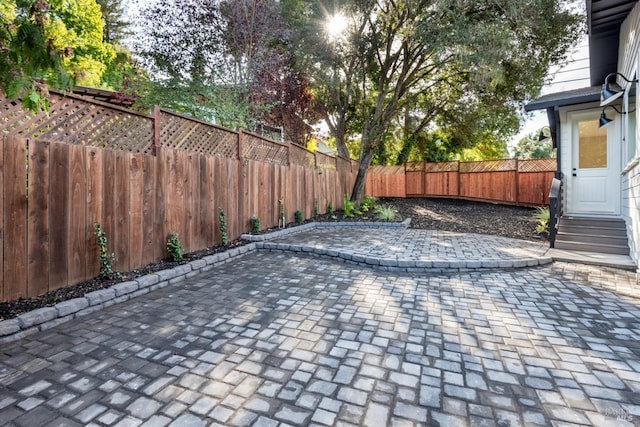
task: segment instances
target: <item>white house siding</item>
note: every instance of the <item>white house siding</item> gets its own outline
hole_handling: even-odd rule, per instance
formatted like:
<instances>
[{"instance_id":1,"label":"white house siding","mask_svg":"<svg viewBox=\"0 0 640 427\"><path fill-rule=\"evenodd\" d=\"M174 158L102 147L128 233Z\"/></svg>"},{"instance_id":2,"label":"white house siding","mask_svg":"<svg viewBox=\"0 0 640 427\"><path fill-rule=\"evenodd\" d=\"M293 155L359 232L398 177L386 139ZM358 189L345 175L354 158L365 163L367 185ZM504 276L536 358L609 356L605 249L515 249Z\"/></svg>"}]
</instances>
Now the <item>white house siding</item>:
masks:
<instances>
[{"instance_id":1,"label":"white house siding","mask_svg":"<svg viewBox=\"0 0 640 427\"><path fill-rule=\"evenodd\" d=\"M626 221L632 258L637 265L640 260L640 174L639 151L636 144L636 154L630 159L624 153L622 166L625 171L622 176L622 215ZM640 4L635 6L621 27L619 53L618 71L630 79L637 77L640 61ZM636 96L635 111L636 123L640 123L640 103ZM640 134L636 125L636 141L640 141ZM630 105L630 110L634 111L634 107ZM619 79L620 84L625 83Z\"/></svg>"}]
</instances>

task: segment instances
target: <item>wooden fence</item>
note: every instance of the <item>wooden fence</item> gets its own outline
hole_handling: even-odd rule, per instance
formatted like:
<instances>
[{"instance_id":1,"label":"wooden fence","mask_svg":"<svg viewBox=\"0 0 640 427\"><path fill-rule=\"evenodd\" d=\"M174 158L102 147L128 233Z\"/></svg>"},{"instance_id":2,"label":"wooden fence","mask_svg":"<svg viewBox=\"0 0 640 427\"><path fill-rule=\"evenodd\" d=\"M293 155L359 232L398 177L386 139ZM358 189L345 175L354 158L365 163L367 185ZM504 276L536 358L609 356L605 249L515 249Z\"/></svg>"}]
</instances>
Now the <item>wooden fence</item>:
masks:
<instances>
[{"instance_id":1,"label":"wooden fence","mask_svg":"<svg viewBox=\"0 0 640 427\"><path fill-rule=\"evenodd\" d=\"M402 167L392 166L377 166L370 169L365 190L366 194L381 197L448 197L537 206L548 205L548 194L556 167L556 159L539 159L529 160L507 159L475 162L411 162Z\"/></svg>"},{"instance_id":2,"label":"wooden fence","mask_svg":"<svg viewBox=\"0 0 640 427\"><path fill-rule=\"evenodd\" d=\"M273 142L245 132L235 132L159 109L148 115L77 97L53 93L50 114L31 114L18 103L0 99L0 128L2 143L0 157L0 301L39 295L53 289L75 284L96 276L100 269L94 227L95 221L101 224L109 240L109 251L115 253L115 270L128 271L165 258L168 233L177 232L186 253L221 243L218 218L219 209L224 209L230 240L250 230L250 216L258 216L263 228L278 226L279 200L284 201L286 219L293 222L295 210L301 210L306 218L312 217L315 206L324 213L328 203L340 208L345 193L350 193L358 167L348 160L310 152L296 145Z\"/></svg>"}]
</instances>

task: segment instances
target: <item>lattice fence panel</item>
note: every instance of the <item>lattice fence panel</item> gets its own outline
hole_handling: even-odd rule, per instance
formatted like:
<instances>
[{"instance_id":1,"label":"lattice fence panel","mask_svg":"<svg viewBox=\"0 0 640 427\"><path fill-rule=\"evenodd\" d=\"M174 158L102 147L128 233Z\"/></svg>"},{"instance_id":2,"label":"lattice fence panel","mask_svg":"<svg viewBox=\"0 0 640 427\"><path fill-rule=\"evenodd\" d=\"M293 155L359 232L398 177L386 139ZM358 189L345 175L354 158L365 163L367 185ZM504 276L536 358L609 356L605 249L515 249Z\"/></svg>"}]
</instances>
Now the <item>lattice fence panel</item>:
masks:
<instances>
[{"instance_id":1,"label":"lattice fence panel","mask_svg":"<svg viewBox=\"0 0 640 427\"><path fill-rule=\"evenodd\" d=\"M459 162L457 161L452 161L450 162L428 162L424 164L424 172L458 172Z\"/></svg>"},{"instance_id":2,"label":"lattice fence panel","mask_svg":"<svg viewBox=\"0 0 640 427\"><path fill-rule=\"evenodd\" d=\"M39 138L54 142L61 142L142 153L149 153L153 146L153 121L151 117L93 101L89 102L77 96L51 93L49 115L41 111L35 114L23 108L20 101L12 102L2 98L0 106L0 126L4 134L29 138Z\"/></svg>"},{"instance_id":3,"label":"lattice fence panel","mask_svg":"<svg viewBox=\"0 0 640 427\"><path fill-rule=\"evenodd\" d=\"M315 153L316 159L316 164L318 168L328 169L332 170L336 170L336 158L322 153L317 152Z\"/></svg>"},{"instance_id":4,"label":"lattice fence panel","mask_svg":"<svg viewBox=\"0 0 640 427\"><path fill-rule=\"evenodd\" d=\"M406 171L412 172L413 171L423 171L425 167L425 162L423 161L419 161L421 162L407 162L406 165Z\"/></svg>"},{"instance_id":5,"label":"lattice fence panel","mask_svg":"<svg viewBox=\"0 0 640 427\"><path fill-rule=\"evenodd\" d=\"M518 163L518 172L551 172L556 171L557 167L557 159L553 158L548 158L546 159L542 159L520 160Z\"/></svg>"},{"instance_id":6,"label":"lattice fence panel","mask_svg":"<svg viewBox=\"0 0 640 427\"><path fill-rule=\"evenodd\" d=\"M249 133L242 133L242 158L274 164L287 165L288 163L288 149L286 145L281 144L264 139L256 135Z\"/></svg>"},{"instance_id":7,"label":"lattice fence panel","mask_svg":"<svg viewBox=\"0 0 640 427\"><path fill-rule=\"evenodd\" d=\"M290 144L289 148L290 152L290 159L292 164L296 164L311 167L315 167L315 157L313 153L305 149L294 144Z\"/></svg>"},{"instance_id":8,"label":"lattice fence panel","mask_svg":"<svg viewBox=\"0 0 640 427\"><path fill-rule=\"evenodd\" d=\"M516 159L506 159L502 160L495 160L472 162L461 162L459 167L460 173L481 172L488 172L511 171L515 171L517 167L516 163L517 163Z\"/></svg>"},{"instance_id":9,"label":"lattice fence panel","mask_svg":"<svg viewBox=\"0 0 640 427\"><path fill-rule=\"evenodd\" d=\"M160 140L163 147L178 149L209 155L217 155L229 158L238 158L237 146L238 134L235 132L193 119L163 110L161 110L160 119Z\"/></svg>"},{"instance_id":10,"label":"lattice fence panel","mask_svg":"<svg viewBox=\"0 0 640 427\"><path fill-rule=\"evenodd\" d=\"M404 175L405 171L404 166L387 166L378 165L369 167L368 172L369 174L384 175Z\"/></svg>"}]
</instances>

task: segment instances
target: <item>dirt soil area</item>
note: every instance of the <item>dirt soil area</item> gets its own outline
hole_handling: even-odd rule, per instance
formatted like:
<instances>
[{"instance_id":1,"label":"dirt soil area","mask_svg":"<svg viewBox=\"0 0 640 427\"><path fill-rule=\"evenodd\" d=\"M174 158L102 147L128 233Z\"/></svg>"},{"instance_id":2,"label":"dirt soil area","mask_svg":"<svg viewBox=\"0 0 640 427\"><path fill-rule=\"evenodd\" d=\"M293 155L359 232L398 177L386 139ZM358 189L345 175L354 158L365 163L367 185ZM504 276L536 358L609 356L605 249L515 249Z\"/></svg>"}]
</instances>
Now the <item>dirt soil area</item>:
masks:
<instances>
[{"instance_id":1,"label":"dirt soil area","mask_svg":"<svg viewBox=\"0 0 640 427\"><path fill-rule=\"evenodd\" d=\"M410 228L433 229L467 233L479 233L496 235L520 239L540 241L547 238L536 233L536 221L532 218L536 209L461 200L429 198L412 198L406 199L388 198L378 200L378 205L393 207L398 213L396 220L401 221L410 217L411 221ZM82 296L89 292L110 287L114 284L192 261L196 259L248 243L237 239L225 247L220 245L185 255L183 262L179 263L164 260L133 271L116 273L108 277L98 277L80 284L52 291L39 297L18 299L13 301L0 303L0 321L13 318L25 312L55 304L62 301ZM370 221L375 218L370 212L355 218L344 218L342 211L338 210L332 215L321 215L315 220L322 221Z\"/></svg>"}]
</instances>

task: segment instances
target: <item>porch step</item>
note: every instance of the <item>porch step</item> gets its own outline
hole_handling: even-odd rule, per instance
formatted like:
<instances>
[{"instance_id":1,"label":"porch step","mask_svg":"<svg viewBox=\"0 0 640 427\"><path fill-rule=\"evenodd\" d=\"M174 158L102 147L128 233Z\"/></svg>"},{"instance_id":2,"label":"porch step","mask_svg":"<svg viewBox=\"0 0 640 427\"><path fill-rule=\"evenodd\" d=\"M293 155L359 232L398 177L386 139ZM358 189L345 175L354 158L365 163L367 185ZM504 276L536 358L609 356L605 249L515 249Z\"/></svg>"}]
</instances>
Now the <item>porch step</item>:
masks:
<instances>
[{"instance_id":1,"label":"porch step","mask_svg":"<svg viewBox=\"0 0 640 427\"><path fill-rule=\"evenodd\" d=\"M556 237L555 248L564 250L593 252L607 254L629 255L629 249L626 231L626 225L623 219L605 219L589 217L577 217L563 216L560 220L558 226L558 231Z\"/></svg>"}]
</instances>

